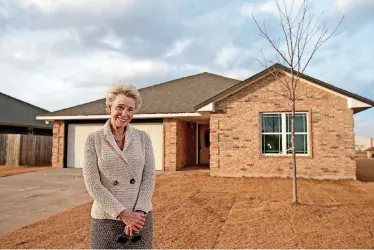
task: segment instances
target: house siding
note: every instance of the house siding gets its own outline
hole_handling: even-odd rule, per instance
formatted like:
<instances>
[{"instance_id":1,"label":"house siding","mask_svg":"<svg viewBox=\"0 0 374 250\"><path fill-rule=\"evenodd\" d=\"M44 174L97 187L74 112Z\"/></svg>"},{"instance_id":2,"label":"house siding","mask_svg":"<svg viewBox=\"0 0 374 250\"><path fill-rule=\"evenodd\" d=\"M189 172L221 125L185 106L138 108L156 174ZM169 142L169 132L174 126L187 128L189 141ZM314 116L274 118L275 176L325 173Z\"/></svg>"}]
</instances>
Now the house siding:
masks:
<instances>
[{"instance_id":1,"label":"house siding","mask_svg":"<svg viewBox=\"0 0 374 250\"><path fill-rule=\"evenodd\" d=\"M282 93L282 84L271 77L266 77L246 87L232 95L216 103L216 113L211 114L210 126L211 130L211 146L210 150L211 156L210 166L212 175L221 176L273 176L286 177L291 176L292 166L292 158L288 156L267 156L261 155L261 145L260 116L261 112L280 112L291 111L289 101L275 92ZM297 156L297 175L301 177L321 179L356 179L356 161L349 159L355 155L355 147L353 111L347 108L347 101L342 97L300 81L297 88L297 94L302 99L297 101L296 106L297 111L307 111L309 118L309 144L310 156Z\"/></svg>"},{"instance_id":2,"label":"house siding","mask_svg":"<svg viewBox=\"0 0 374 250\"><path fill-rule=\"evenodd\" d=\"M164 162L165 171L175 171L180 169L188 165L195 164L196 154L196 125L192 128L187 124L189 123L178 119L165 119L164 122L164 145L165 149Z\"/></svg>"},{"instance_id":3,"label":"house siding","mask_svg":"<svg viewBox=\"0 0 374 250\"><path fill-rule=\"evenodd\" d=\"M63 168L64 166L64 154L65 128L65 122L63 121L55 120L53 126L53 131L52 152L52 167Z\"/></svg>"}]
</instances>

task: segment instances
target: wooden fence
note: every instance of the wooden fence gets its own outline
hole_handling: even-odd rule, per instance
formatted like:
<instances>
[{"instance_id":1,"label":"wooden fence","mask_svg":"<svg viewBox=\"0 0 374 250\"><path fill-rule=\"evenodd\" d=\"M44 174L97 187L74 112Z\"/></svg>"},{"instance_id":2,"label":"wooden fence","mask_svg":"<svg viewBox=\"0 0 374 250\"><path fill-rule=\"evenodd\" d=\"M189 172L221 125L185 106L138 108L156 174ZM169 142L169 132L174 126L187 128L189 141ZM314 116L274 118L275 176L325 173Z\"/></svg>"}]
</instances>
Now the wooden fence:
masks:
<instances>
[{"instance_id":1,"label":"wooden fence","mask_svg":"<svg viewBox=\"0 0 374 250\"><path fill-rule=\"evenodd\" d=\"M15 166L40 166L51 165L52 151L52 136L27 135L13 134L0 134L0 165Z\"/></svg>"}]
</instances>

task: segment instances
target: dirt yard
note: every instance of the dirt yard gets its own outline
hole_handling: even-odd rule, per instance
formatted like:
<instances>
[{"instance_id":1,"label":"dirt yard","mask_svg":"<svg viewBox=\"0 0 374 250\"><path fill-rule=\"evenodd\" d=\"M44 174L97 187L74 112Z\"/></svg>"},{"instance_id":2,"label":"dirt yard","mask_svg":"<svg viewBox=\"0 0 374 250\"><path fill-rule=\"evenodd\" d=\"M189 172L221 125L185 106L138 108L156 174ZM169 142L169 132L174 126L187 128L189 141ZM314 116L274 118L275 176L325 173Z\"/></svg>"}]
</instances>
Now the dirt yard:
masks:
<instances>
[{"instance_id":1,"label":"dirt yard","mask_svg":"<svg viewBox=\"0 0 374 250\"><path fill-rule=\"evenodd\" d=\"M4 177L14 175L26 173L30 172L44 170L49 169L52 167L50 166L36 166L38 167L24 166L13 167L7 166L0 166L0 177Z\"/></svg>"},{"instance_id":2,"label":"dirt yard","mask_svg":"<svg viewBox=\"0 0 374 250\"><path fill-rule=\"evenodd\" d=\"M370 248L374 248L374 183L368 183L352 181L319 181L299 180L299 189L300 205L294 205L290 202L292 198L292 180L261 178L218 178L201 175L162 175L157 177L156 190L154 196L154 248ZM88 248L88 240L91 202L56 215L8 234L0 239L0 248Z\"/></svg>"}]
</instances>

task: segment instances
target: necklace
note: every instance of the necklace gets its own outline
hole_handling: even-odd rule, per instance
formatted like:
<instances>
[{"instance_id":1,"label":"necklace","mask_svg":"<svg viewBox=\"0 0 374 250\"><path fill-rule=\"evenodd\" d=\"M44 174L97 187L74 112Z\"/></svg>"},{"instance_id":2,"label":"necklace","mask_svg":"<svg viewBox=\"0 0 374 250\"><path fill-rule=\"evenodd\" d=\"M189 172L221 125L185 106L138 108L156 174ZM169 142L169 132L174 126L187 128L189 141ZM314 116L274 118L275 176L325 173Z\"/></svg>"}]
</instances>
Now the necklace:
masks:
<instances>
[{"instance_id":1,"label":"necklace","mask_svg":"<svg viewBox=\"0 0 374 250\"><path fill-rule=\"evenodd\" d=\"M125 136L125 133L123 134L121 139L118 139L113 135L116 142L118 142L122 141Z\"/></svg>"}]
</instances>

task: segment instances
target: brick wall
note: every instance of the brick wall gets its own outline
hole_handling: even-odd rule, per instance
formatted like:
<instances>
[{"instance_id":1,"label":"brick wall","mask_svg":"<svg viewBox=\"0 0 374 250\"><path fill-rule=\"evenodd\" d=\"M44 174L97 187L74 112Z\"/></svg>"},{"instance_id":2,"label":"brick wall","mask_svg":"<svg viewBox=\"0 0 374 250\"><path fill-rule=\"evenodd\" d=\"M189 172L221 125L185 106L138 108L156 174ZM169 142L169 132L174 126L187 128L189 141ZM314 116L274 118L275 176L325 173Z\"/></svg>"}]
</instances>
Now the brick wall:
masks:
<instances>
[{"instance_id":1,"label":"brick wall","mask_svg":"<svg viewBox=\"0 0 374 250\"><path fill-rule=\"evenodd\" d=\"M176 119L164 119L164 170L167 171L175 171L176 169L177 147L177 124L178 120Z\"/></svg>"},{"instance_id":2,"label":"brick wall","mask_svg":"<svg viewBox=\"0 0 374 250\"><path fill-rule=\"evenodd\" d=\"M291 176L292 160L290 156L261 156L260 117L260 112L278 112L291 111L286 99L273 92L282 92L282 84L268 76L217 103L216 113L212 114L210 123L211 131L211 159L210 166L212 175L231 176ZM310 147L311 156L297 156L297 169L299 177L309 177L321 179L356 178L356 163L347 156L354 156L354 123L352 110L348 109L346 99L300 81L296 92L303 99L296 102L297 111L308 111L309 115Z\"/></svg>"},{"instance_id":3,"label":"brick wall","mask_svg":"<svg viewBox=\"0 0 374 250\"><path fill-rule=\"evenodd\" d=\"M193 129L189 127L187 122L176 119L164 119L164 148L165 146L164 165L165 171L173 171L178 170L186 165L195 164L196 152L196 124Z\"/></svg>"},{"instance_id":4,"label":"brick wall","mask_svg":"<svg viewBox=\"0 0 374 250\"><path fill-rule=\"evenodd\" d=\"M64 121L54 121L53 127L53 131L52 160L52 167L54 167L63 168L64 150L64 136L65 138L64 131L65 125Z\"/></svg>"}]
</instances>

